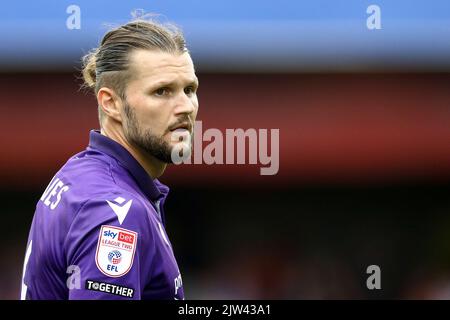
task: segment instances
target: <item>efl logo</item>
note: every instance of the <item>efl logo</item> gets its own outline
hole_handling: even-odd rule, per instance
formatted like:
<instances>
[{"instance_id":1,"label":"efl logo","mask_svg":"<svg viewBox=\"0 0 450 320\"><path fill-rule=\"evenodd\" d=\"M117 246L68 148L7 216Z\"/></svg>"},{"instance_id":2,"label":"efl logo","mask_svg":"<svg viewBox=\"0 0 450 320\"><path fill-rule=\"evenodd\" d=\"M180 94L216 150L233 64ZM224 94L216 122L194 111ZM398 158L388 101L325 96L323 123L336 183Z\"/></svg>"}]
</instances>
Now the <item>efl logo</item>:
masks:
<instances>
[{"instance_id":1,"label":"efl logo","mask_svg":"<svg viewBox=\"0 0 450 320\"><path fill-rule=\"evenodd\" d=\"M108 259L112 264L116 265L120 263L122 258L122 256L121 252L117 250L112 250L108 255Z\"/></svg>"},{"instance_id":2,"label":"efl logo","mask_svg":"<svg viewBox=\"0 0 450 320\"><path fill-rule=\"evenodd\" d=\"M119 277L125 275L131 268L133 264L135 251L136 251L137 241L138 234L136 232L118 227L107 225L102 225L97 245L96 257L95 258L98 269L104 274L111 277Z\"/></svg>"},{"instance_id":3,"label":"efl logo","mask_svg":"<svg viewBox=\"0 0 450 320\"><path fill-rule=\"evenodd\" d=\"M134 244L134 235L129 233L119 232L119 236L118 240L121 241L132 244L133 242Z\"/></svg>"}]
</instances>

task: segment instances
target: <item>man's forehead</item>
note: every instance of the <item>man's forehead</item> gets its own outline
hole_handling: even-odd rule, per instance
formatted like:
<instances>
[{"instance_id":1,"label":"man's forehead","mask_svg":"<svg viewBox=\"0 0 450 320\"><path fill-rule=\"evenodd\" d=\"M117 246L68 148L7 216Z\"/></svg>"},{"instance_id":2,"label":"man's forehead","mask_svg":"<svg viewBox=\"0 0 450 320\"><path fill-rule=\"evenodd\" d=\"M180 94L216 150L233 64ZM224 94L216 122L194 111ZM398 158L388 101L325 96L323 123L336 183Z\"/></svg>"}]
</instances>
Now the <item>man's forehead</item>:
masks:
<instances>
[{"instance_id":1,"label":"man's forehead","mask_svg":"<svg viewBox=\"0 0 450 320\"><path fill-rule=\"evenodd\" d=\"M133 74L137 78L149 78L156 81L172 81L178 78L185 78L189 81L196 81L195 71L193 63L189 53L170 53L153 50L134 50L130 56L130 68Z\"/></svg>"}]
</instances>

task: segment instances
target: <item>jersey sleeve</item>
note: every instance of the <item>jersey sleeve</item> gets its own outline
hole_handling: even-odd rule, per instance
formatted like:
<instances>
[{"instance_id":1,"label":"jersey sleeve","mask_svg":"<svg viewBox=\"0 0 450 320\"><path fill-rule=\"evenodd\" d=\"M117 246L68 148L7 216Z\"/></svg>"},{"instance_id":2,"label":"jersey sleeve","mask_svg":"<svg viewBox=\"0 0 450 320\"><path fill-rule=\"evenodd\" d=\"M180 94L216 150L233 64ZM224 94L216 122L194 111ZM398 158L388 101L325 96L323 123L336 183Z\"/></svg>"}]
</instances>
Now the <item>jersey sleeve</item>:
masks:
<instances>
[{"instance_id":1,"label":"jersey sleeve","mask_svg":"<svg viewBox=\"0 0 450 320\"><path fill-rule=\"evenodd\" d=\"M114 195L109 198L89 200L80 208L70 227L64 244L68 268L72 273L68 274L67 285L69 289L69 299L128 299L139 300L145 285L151 272L151 266L155 251L153 237L146 208L138 199L123 195Z\"/></svg>"}]
</instances>

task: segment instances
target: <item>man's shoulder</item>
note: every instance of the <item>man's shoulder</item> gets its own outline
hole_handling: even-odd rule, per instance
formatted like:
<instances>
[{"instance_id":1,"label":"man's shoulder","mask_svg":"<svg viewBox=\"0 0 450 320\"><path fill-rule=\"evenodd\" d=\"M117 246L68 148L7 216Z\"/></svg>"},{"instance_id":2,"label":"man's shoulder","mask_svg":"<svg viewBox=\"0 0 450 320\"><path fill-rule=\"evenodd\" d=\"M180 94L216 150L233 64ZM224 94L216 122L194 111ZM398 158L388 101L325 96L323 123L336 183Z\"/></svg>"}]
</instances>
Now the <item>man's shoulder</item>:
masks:
<instances>
[{"instance_id":1,"label":"man's shoulder","mask_svg":"<svg viewBox=\"0 0 450 320\"><path fill-rule=\"evenodd\" d=\"M116 178L112 172L112 168L115 164L115 159L103 153L92 150L86 150L71 157L61 168L55 175L65 180L74 187L91 195L99 193L107 193L117 188Z\"/></svg>"},{"instance_id":2,"label":"man's shoulder","mask_svg":"<svg viewBox=\"0 0 450 320\"><path fill-rule=\"evenodd\" d=\"M71 157L62 167L59 171L64 174L69 176L74 179L87 180L94 180L94 178L111 176L111 170L110 168L113 162L112 158L105 154L91 150L85 150Z\"/></svg>"},{"instance_id":3,"label":"man's shoulder","mask_svg":"<svg viewBox=\"0 0 450 320\"><path fill-rule=\"evenodd\" d=\"M121 198L128 199L134 199L137 201L140 195L125 184L118 180L122 179L113 168L115 166L114 159L99 152L86 150L71 157L54 176L45 190L44 194L58 194L60 189L64 189L64 202L72 207L72 211L76 206L81 206L88 201L113 200L118 198L119 202Z\"/></svg>"},{"instance_id":4,"label":"man's shoulder","mask_svg":"<svg viewBox=\"0 0 450 320\"><path fill-rule=\"evenodd\" d=\"M71 157L55 175L48 185L38 205L39 210L50 210L55 213L61 211L68 215L69 220L80 215L101 221L105 221L112 218L117 218L121 223L126 217L141 221L147 217L147 212L152 210L152 206L133 184L126 170L119 165L115 159L95 150L86 150Z\"/></svg>"}]
</instances>

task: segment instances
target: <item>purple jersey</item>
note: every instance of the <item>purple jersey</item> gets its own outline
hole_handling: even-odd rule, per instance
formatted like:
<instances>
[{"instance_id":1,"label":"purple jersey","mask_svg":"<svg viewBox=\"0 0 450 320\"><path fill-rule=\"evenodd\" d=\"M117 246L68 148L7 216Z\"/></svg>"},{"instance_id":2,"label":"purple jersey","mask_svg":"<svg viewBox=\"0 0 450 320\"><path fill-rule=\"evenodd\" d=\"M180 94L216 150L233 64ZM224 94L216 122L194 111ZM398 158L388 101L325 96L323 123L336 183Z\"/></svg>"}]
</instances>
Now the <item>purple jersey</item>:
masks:
<instances>
[{"instance_id":1,"label":"purple jersey","mask_svg":"<svg viewBox=\"0 0 450 320\"><path fill-rule=\"evenodd\" d=\"M181 277L171 244L166 233L163 205L170 189L156 180L152 180L143 168L126 149L116 142L96 131L91 131L89 145L86 150L73 156L54 177L44 192L37 204L29 236L24 265L22 288L22 299L184 299L184 294Z\"/></svg>"}]
</instances>

